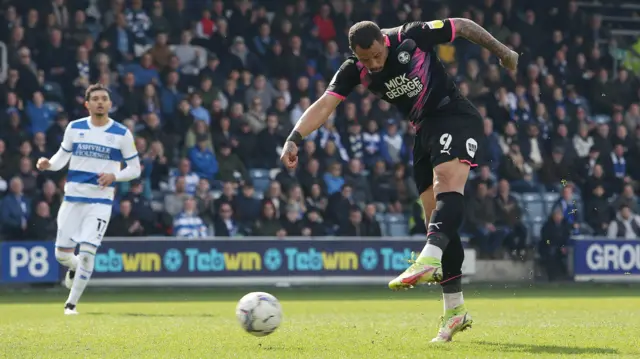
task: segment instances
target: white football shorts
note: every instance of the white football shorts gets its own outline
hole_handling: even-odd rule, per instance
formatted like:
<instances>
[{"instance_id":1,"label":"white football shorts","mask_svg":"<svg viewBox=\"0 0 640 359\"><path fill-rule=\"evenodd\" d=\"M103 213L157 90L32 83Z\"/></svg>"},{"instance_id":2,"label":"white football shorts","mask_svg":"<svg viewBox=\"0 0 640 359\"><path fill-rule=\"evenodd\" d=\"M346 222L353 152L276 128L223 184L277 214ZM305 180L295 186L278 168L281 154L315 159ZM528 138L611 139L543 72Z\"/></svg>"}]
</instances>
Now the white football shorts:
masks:
<instances>
[{"instance_id":1,"label":"white football shorts","mask_svg":"<svg viewBox=\"0 0 640 359\"><path fill-rule=\"evenodd\" d=\"M79 244L85 243L96 247L100 246L110 220L112 210L112 206L104 204L84 203L63 201L59 210L57 218L58 231L55 246L59 248L74 249Z\"/></svg>"}]
</instances>

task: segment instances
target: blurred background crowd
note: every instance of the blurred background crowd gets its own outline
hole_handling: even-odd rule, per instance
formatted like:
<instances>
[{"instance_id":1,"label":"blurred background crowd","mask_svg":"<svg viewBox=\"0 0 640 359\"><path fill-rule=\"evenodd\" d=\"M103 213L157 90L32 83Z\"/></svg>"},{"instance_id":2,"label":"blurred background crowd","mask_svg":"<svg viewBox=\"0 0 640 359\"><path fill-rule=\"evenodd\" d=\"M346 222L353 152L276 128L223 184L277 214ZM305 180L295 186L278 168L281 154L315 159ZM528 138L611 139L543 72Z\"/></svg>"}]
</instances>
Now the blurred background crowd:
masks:
<instances>
[{"instance_id":1,"label":"blurred background crowd","mask_svg":"<svg viewBox=\"0 0 640 359\"><path fill-rule=\"evenodd\" d=\"M635 22L613 21L618 16L637 17L640 9L616 1L601 6L573 1L485 0L436 1L418 0L249 1L197 0L38 0L22 1L0 0L0 59L0 236L10 240L53 239L56 234L55 219L62 197L65 173L39 173L33 168L36 159L56 153L68 122L88 115L83 105L84 89L95 81L110 87L113 104L110 117L124 124L134 133L144 172L139 180L119 185L107 236L175 236L189 238L208 236L392 236L425 235L424 219L411 173L412 129L390 104L376 99L361 85L345 100L326 125L305 141L298 170L282 170L278 160L283 141L306 108L322 94L331 78L350 51L346 34L354 22L371 19L383 27L395 27L405 22L457 17L471 18L521 55L518 72L505 71L490 52L461 38L436 50L462 92L474 102L484 117L485 139L467 190L467 218L461 231L484 258L521 257L534 252L550 263L557 263L565 255L568 238L576 233L636 239L640 233L638 192L640 144L640 44Z\"/></svg>"}]
</instances>

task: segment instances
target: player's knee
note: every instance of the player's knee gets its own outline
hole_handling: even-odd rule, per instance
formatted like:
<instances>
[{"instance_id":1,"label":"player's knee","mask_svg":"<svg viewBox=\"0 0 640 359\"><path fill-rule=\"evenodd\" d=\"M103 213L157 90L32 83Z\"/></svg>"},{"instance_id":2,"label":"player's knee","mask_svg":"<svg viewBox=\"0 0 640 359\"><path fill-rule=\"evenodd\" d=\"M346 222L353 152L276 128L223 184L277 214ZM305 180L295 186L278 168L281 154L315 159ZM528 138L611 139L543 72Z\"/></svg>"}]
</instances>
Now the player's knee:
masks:
<instances>
[{"instance_id":1,"label":"player's knee","mask_svg":"<svg viewBox=\"0 0 640 359\"><path fill-rule=\"evenodd\" d=\"M68 267L71 263L72 262L72 258L74 255L73 250L67 250L59 248L56 248L55 253L55 257L56 259L60 264Z\"/></svg>"},{"instance_id":2,"label":"player's knee","mask_svg":"<svg viewBox=\"0 0 640 359\"><path fill-rule=\"evenodd\" d=\"M462 163L457 159L443 163L434 168L434 182L433 189L436 194L448 192L457 192L463 194L465 185L469 174L469 168L468 164Z\"/></svg>"},{"instance_id":3,"label":"player's knee","mask_svg":"<svg viewBox=\"0 0 640 359\"><path fill-rule=\"evenodd\" d=\"M94 267L95 255L98 248L94 246L89 244L81 243L79 250L78 259L81 264L83 269L87 271L92 271Z\"/></svg>"}]
</instances>

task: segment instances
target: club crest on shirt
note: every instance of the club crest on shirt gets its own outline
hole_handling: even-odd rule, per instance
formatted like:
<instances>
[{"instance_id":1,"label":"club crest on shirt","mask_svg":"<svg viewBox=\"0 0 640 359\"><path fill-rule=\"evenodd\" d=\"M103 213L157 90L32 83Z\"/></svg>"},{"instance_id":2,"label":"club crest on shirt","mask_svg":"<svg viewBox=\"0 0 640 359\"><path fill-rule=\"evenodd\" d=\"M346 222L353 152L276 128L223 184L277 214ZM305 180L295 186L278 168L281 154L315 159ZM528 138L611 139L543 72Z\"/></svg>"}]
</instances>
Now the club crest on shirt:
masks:
<instances>
[{"instance_id":1,"label":"club crest on shirt","mask_svg":"<svg viewBox=\"0 0 640 359\"><path fill-rule=\"evenodd\" d=\"M477 150L477 143L474 139L470 138L466 140L466 148L467 152L471 158L474 158Z\"/></svg>"},{"instance_id":2,"label":"club crest on shirt","mask_svg":"<svg viewBox=\"0 0 640 359\"><path fill-rule=\"evenodd\" d=\"M397 58L400 63L403 64L407 64L410 60L411 57L407 51L403 51L399 53Z\"/></svg>"},{"instance_id":3,"label":"club crest on shirt","mask_svg":"<svg viewBox=\"0 0 640 359\"><path fill-rule=\"evenodd\" d=\"M79 137L80 139L84 139L84 133L80 132L79 135Z\"/></svg>"},{"instance_id":4,"label":"club crest on shirt","mask_svg":"<svg viewBox=\"0 0 640 359\"><path fill-rule=\"evenodd\" d=\"M107 143L112 144L114 143L115 139L114 135L109 134L109 135L106 136L106 139Z\"/></svg>"}]
</instances>

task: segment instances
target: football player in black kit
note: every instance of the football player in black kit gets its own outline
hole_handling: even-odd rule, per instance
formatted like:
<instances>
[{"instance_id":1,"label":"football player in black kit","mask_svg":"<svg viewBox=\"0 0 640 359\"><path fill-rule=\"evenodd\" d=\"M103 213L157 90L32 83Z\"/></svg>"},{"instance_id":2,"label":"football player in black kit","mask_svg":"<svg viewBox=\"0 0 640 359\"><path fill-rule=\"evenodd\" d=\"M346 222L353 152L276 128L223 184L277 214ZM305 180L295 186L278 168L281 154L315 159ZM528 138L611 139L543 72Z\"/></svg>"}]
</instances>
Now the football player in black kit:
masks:
<instances>
[{"instance_id":1,"label":"football player in black kit","mask_svg":"<svg viewBox=\"0 0 640 359\"><path fill-rule=\"evenodd\" d=\"M297 165L298 149L303 139L324 124L330 115L358 84L362 84L378 97L396 106L417 130L413 151L414 174L425 213L430 213L426 246L408 269L388 284L392 290L407 289L423 283L440 283L443 293L445 312L438 334L432 342L449 342L456 333L471 327L472 321L462 300L461 269L464 258L464 251L458 231L463 219L464 207L464 189L471 167L475 167L474 160L483 131L483 120L474 106L462 96L436 55L435 46L462 37L487 48L500 59L501 65L510 70L516 70L519 55L498 41L480 26L471 20L459 18L409 23L391 29L381 29L373 22L365 21L354 24L349 31L349 44L355 55L346 59L331 81L325 94L305 111L285 143L281 158L286 167L292 168Z\"/></svg>"}]
</instances>

